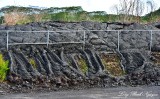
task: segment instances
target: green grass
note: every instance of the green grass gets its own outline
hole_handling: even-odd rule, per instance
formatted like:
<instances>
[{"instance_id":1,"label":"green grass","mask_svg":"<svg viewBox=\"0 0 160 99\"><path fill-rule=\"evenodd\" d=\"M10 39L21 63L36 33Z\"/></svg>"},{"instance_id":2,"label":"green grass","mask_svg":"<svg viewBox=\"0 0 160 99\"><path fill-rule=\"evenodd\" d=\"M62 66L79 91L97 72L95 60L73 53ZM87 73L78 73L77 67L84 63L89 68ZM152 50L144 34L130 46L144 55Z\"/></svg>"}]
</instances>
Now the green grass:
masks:
<instances>
[{"instance_id":1,"label":"green grass","mask_svg":"<svg viewBox=\"0 0 160 99\"><path fill-rule=\"evenodd\" d=\"M4 55L0 54L0 82L2 82L6 79L7 71L9 70L8 65L9 65L9 61L5 61L3 58L3 56Z\"/></svg>"},{"instance_id":2,"label":"green grass","mask_svg":"<svg viewBox=\"0 0 160 99\"><path fill-rule=\"evenodd\" d=\"M79 67L82 72L82 73L86 73L88 71L88 67L86 62L85 59L84 60L81 56L79 57L78 58L77 62Z\"/></svg>"},{"instance_id":3,"label":"green grass","mask_svg":"<svg viewBox=\"0 0 160 99\"><path fill-rule=\"evenodd\" d=\"M32 57L31 59L30 57L29 62L33 67L33 68L37 68L37 65L34 59Z\"/></svg>"}]
</instances>

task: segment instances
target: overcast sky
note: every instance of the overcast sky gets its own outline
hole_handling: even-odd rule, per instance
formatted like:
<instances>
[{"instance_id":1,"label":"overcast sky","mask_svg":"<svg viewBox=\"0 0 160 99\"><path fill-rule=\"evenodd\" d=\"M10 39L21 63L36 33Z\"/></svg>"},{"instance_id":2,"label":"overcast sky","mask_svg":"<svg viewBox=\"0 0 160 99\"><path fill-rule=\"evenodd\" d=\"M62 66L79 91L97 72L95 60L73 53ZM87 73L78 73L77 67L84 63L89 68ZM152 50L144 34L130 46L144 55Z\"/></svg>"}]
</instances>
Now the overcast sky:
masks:
<instances>
[{"instance_id":1,"label":"overcast sky","mask_svg":"<svg viewBox=\"0 0 160 99\"><path fill-rule=\"evenodd\" d=\"M82 6L83 9L87 11L106 11L108 13L115 13L114 9L113 8L114 5L119 3L117 2L120 0L0 0L0 7L3 7L9 5L23 6L27 6L31 5L33 6L48 7L59 7L74 6ZM160 6L160 0L154 0L155 3L158 9ZM145 2L148 0L142 0Z\"/></svg>"}]
</instances>

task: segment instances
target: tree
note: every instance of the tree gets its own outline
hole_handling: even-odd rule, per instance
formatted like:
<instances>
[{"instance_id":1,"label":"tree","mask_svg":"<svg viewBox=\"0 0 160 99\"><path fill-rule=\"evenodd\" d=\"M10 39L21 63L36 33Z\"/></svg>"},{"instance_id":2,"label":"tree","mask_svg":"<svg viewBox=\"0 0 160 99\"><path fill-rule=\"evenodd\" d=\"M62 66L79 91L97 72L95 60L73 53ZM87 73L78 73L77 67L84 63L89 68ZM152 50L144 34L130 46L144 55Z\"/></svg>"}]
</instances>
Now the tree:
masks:
<instances>
[{"instance_id":1,"label":"tree","mask_svg":"<svg viewBox=\"0 0 160 99\"><path fill-rule=\"evenodd\" d=\"M150 12L153 12L155 9L155 4L153 0L149 0L145 3L147 3L148 12L150 7Z\"/></svg>"},{"instance_id":2,"label":"tree","mask_svg":"<svg viewBox=\"0 0 160 99\"><path fill-rule=\"evenodd\" d=\"M139 24L140 20L140 16L143 14L144 10L144 3L143 2L139 0L135 0L136 4L134 5L136 5L136 9L135 14L137 18L137 21Z\"/></svg>"},{"instance_id":3,"label":"tree","mask_svg":"<svg viewBox=\"0 0 160 99\"><path fill-rule=\"evenodd\" d=\"M142 9L144 9L144 5L142 1L140 0L119 0L119 5L115 6L114 5L114 9L116 9L117 13L120 17L121 21L125 22L129 22L132 21L133 17L132 19L132 16L136 16L137 18L137 22L139 22L138 19L139 21L140 17L142 14L144 10Z\"/></svg>"},{"instance_id":4,"label":"tree","mask_svg":"<svg viewBox=\"0 0 160 99\"><path fill-rule=\"evenodd\" d=\"M155 7L156 9L155 4L153 0L149 0L145 3L147 3L147 8L148 12L150 7L150 20L152 20L152 15L153 17L152 13L155 9Z\"/></svg>"},{"instance_id":5,"label":"tree","mask_svg":"<svg viewBox=\"0 0 160 99\"><path fill-rule=\"evenodd\" d=\"M83 11L84 11L81 6L73 6L71 7L65 7L66 11L65 9L65 12L76 13Z\"/></svg>"},{"instance_id":6,"label":"tree","mask_svg":"<svg viewBox=\"0 0 160 99\"><path fill-rule=\"evenodd\" d=\"M113 5L111 9L116 11L113 13L117 13L115 14L118 15L117 21L120 21L119 13L119 9L117 4L115 5ZM109 17L109 19L110 19L110 18Z\"/></svg>"}]
</instances>

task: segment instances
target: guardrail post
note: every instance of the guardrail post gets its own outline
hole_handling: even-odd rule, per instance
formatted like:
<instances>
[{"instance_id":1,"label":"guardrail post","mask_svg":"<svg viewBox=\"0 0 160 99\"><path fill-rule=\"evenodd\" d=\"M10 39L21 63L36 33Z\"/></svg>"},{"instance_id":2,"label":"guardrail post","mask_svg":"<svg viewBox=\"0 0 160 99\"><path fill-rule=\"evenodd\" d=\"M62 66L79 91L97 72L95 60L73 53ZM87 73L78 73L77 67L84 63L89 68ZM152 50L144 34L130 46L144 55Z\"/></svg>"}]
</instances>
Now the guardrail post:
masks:
<instances>
[{"instance_id":1,"label":"guardrail post","mask_svg":"<svg viewBox=\"0 0 160 99\"><path fill-rule=\"evenodd\" d=\"M48 30L47 35L47 47L48 49L49 41L49 36L50 32Z\"/></svg>"},{"instance_id":2,"label":"guardrail post","mask_svg":"<svg viewBox=\"0 0 160 99\"><path fill-rule=\"evenodd\" d=\"M86 31L84 31L83 36L83 51L85 48L85 41L86 35Z\"/></svg>"},{"instance_id":3,"label":"guardrail post","mask_svg":"<svg viewBox=\"0 0 160 99\"><path fill-rule=\"evenodd\" d=\"M153 37L152 39L153 33L152 29L150 32L150 49L149 49L151 53L152 49L152 41Z\"/></svg>"},{"instance_id":4,"label":"guardrail post","mask_svg":"<svg viewBox=\"0 0 160 99\"><path fill-rule=\"evenodd\" d=\"M9 32L7 30L7 44L6 48L7 46L7 50L8 52L9 45L8 44L9 36Z\"/></svg>"},{"instance_id":5,"label":"guardrail post","mask_svg":"<svg viewBox=\"0 0 160 99\"><path fill-rule=\"evenodd\" d=\"M117 43L118 50L119 52L119 42L120 36L119 38L120 31L118 29L118 43L117 41L118 45Z\"/></svg>"}]
</instances>

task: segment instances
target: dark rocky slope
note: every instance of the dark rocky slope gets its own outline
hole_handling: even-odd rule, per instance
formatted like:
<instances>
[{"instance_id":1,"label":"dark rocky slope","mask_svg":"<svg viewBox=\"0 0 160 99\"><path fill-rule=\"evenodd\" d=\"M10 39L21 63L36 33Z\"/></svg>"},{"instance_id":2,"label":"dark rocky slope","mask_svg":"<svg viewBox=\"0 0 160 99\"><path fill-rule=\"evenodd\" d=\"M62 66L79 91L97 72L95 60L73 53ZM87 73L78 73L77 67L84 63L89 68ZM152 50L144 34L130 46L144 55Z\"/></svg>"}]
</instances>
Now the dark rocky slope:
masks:
<instances>
[{"instance_id":1,"label":"dark rocky slope","mask_svg":"<svg viewBox=\"0 0 160 99\"><path fill-rule=\"evenodd\" d=\"M23 87L27 87L32 88L32 86L41 85L57 87L61 86L65 87L78 86L104 86L139 85L151 84L152 85L160 85L160 69L158 61L159 57L157 56L160 50L160 41L159 37L160 35L157 31L153 31L152 52L149 51L150 45L151 34L149 30L158 30L159 29L152 25L142 25L134 23L130 24L114 23L106 23L86 22L74 23L52 22L47 22L43 23L30 23L25 25L9 26L0 26L0 45L1 51L4 55L6 59L10 61L9 67L10 69L7 76L7 80L13 84L19 85ZM52 43L47 48L46 44L40 45L10 45L8 51L6 51L6 30L12 30L9 33L9 44L18 43L46 43L47 39L47 30L51 31L49 36L49 42ZM117 39L118 39L117 31L108 31L110 30L121 30L119 36L120 40L119 46L119 50L117 50L118 43ZM72 41L81 43L65 43L55 44L58 42L72 42ZM83 42L84 38L84 31L80 30L86 30L85 41L85 47ZM126 30L147 30L149 31L124 31ZM35 33L32 31L42 31ZM69 33L68 30L72 30ZM91 30L97 30L95 31L89 31Z\"/></svg>"}]
</instances>

